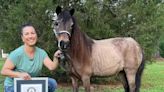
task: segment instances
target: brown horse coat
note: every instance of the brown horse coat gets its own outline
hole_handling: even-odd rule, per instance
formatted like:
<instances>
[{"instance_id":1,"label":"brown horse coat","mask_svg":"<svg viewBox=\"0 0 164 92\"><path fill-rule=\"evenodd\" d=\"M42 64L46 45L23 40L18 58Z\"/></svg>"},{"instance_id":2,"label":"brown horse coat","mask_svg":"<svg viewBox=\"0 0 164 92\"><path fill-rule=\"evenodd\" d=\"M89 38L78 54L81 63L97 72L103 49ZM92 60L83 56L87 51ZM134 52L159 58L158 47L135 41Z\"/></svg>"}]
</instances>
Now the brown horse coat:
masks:
<instances>
[{"instance_id":1,"label":"brown horse coat","mask_svg":"<svg viewBox=\"0 0 164 92\"><path fill-rule=\"evenodd\" d=\"M138 43L135 42L134 39L130 38L110 38L112 39L98 40L94 40L94 43L92 49L91 61L92 71L93 75L106 76L112 75L118 73L125 68L131 68L129 69L138 68L141 63L142 59L142 53L139 47ZM139 62L136 62L136 59L139 59Z\"/></svg>"},{"instance_id":2,"label":"brown horse coat","mask_svg":"<svg viewBox=\"0 0 164 92\"><path fill-rule=\"evenodd\" d=\"M139 92L141 77L144 67L143 54L141 49L139 45L133 38L127 37L122 37L112 38L100 40L96 40L89 38L86 34L81 31L80 31L75 18L73 15L74 11L74 9L70 10L71 11L66 10L62 11L61 7L57 7L56 11L57 15L57 20L55 20L54 31L56 35L58 41L58 45L59 49L64 50L62 51L66 50L66 52L63 52L69 60L68 62L70 66L70 73L72 81L73 91L74 92L78 92L78 80L82 80L86 92L90 92L90 77L93 76L108 76L116 74L118 74L122 77L123 81L123 85L125 90L125 92Z\"/></svg>"}]
</instances>

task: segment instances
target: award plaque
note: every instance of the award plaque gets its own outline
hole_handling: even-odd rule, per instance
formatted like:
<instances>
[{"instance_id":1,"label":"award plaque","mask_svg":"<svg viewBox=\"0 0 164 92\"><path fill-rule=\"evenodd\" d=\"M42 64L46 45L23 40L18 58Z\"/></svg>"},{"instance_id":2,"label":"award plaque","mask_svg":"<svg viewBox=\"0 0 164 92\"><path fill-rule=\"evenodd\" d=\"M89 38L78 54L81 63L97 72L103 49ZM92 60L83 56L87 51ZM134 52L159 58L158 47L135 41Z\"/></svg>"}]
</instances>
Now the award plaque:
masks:
<instances>
[{"instance_id":1,"label":"award plaque","mask_svg":"<svg viewBox=\"0 0 164 92\"><path fill-rule=\"evenodd\" d=\"M33 78L30 80L24 80L21 78L14 78L14 92L48 92L48 78L46 77L38 77L36 78L37 77Z\"/></svg>"}]
</instances>

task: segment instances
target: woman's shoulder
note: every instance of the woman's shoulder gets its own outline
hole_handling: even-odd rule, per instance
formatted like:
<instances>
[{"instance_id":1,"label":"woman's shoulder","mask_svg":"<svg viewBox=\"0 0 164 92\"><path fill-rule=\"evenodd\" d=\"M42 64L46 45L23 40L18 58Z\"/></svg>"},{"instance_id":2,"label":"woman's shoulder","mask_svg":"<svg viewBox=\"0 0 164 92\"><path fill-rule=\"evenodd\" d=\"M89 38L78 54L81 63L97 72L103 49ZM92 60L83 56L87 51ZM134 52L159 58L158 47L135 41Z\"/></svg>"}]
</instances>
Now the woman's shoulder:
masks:
<instances>
[{"instance_id":1,"label":"woman's shoulder","mask_svg":"<svg viewBox=\"0 0 164 92\"><path fill-rule=\"evenodd\" d=\"M10 54L17 55L15 56L19 55L22 55L23 53L23 45L10 52Z\"/></svg>"}]
</instances>

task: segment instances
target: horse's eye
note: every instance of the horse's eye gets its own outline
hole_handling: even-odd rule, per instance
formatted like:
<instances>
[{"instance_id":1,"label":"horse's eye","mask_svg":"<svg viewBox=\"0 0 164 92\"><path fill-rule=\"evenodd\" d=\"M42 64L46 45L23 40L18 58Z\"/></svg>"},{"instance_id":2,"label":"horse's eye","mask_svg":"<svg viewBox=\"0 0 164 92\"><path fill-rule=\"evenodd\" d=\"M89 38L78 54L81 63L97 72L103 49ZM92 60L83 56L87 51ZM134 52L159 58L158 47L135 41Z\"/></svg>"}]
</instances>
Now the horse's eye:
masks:
<instances>
[{"instance_id":1,"label":"horse's eye","mask_svg":"<svg viewBox=\"0 0 164 92\"><path fill-rule=\"evenodd\" d=\"M71 30L73 27L73 25L71 25Z\"/></svg>"},{"instance_id":2,"label":"horse's eye","mask_svg":"<svg viewBox=\"0 0 164 92\"><path fill-rule=\"evenodd\" d=\"M57 26L58 26L58 22L55 22L54 25Z\"/></svg>"}]
</instances>

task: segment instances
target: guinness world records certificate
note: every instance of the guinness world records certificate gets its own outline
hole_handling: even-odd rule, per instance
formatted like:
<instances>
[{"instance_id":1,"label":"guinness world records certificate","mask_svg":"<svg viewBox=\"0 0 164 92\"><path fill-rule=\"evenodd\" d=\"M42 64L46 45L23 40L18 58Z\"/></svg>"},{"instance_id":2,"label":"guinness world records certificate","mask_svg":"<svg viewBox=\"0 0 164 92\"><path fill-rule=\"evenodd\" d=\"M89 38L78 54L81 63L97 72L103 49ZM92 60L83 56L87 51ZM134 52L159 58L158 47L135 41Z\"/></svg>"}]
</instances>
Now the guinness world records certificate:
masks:
<instances>
[{"instance_id":1,"label":"guinness world records certificate","mask_svg":"<svg viewBox=\"0 0 164 92\"><path fill-rule=\"evenodd\" d=\"M14 92L48 92L48 78L46 77L36 77L34 78L30 79L32 80L24 80L21 78L14 78Z\"/></svg>"}]
</instances>

